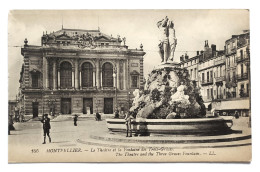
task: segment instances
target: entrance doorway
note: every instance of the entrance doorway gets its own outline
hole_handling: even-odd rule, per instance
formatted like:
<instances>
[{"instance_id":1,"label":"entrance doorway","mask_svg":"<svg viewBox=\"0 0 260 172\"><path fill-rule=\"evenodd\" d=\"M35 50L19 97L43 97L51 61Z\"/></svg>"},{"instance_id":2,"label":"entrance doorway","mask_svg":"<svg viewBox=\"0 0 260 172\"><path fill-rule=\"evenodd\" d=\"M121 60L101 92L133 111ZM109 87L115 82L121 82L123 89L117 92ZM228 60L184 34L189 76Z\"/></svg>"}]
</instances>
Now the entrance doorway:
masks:
<instances>
[{"instance_id":1,"label":"entrance doorway","mask_svg":"<svg viewBox=\"0 0 260 172\"><path fill-rule=\"evenodd\" d=\"M61 113L64 114L71 114L71 98L62 98L61 101Z\"/></svg>"},{"instance_id":2,"label":"entrance doorway","mask_svg":"<svg viewBox=\"0 0 260 172\"><path fill-rule=\"evenodd\" d=\"M32 102L33 118L38 117L38 109L39 103L37 102Z\"/></svg>"},{"instance_id":3,"label":"entrance doorway","mask_svg":"<svg viewBox=\"0 0 260 172\"><path fill-rule=\"evenodd\" d=\"M84 98L83 101L83 114L89 114L87 113L93 114L93 99L91 98Z\"/></svg>"},{"instance_id":4,"label":"entrance doorway","mask_svg":"<svg viewBox=\"0 0 260 172\"><path fill-rule=\"evenodd\" d=\"M104 113L107 114L113 114L113 98L104 98Z\"/></svg>"}]
</instances>

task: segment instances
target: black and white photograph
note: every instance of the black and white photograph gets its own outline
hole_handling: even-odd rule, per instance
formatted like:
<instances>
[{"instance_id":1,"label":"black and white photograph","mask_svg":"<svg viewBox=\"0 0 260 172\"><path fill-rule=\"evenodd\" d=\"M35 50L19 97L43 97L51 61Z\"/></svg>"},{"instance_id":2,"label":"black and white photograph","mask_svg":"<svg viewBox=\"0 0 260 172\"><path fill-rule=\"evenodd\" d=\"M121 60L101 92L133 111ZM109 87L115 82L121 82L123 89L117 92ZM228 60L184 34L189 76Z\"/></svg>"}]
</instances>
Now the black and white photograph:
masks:
<instances>
[{"instance_id":1,"label":"black and white photograph","mask_svg":"<svg viewBox=\"0 0 260 172\"><path fill-rule=\"evenodd\" d=\"M211 9L131 10L103 10L10 10L8 17L8 163L67 162L241 162L248 163L252 160L251 107L250 29L249 19L250 11L246 9Z\"/></svg>"}]
</instances>

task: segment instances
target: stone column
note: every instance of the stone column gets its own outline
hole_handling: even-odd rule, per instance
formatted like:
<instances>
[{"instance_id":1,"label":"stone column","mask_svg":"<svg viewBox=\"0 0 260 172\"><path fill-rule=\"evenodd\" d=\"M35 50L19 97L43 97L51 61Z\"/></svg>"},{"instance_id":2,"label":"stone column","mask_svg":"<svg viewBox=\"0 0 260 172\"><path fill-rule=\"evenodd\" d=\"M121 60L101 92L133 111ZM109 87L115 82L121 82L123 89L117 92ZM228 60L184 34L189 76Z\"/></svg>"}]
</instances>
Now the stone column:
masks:
<instances>
[{"instance_id":1,"label":"stone column","mask_svg":"<svg viewBox=\"0 0 260 172\"><path fill-rule=\"evenodd\" d=\"M49 63L47 58L45 56L46 60L46 69L45 67L46 73L46 88L49 88Z\"/></svg>"},{"instance_id":2,"label":"stone column","mask_svg":"<svg viewBox=\"0 0 260 172\"><path fill-rule=\"evenodd\" d=\"M76 59L75 64L75 88L78 89L79 89L79 79L78 66L78 59Z\"/></svg>"},{"instance_id":3,"label":"stone column","mask_svg":"<svg viewBox=\"0 0 260 172\"><path fill-rule=\"evenodd\" d=\"M128 58L125 63L125 80L126 84L125 82L126 88L127 90L129 87L128 83L130 83L128 80Z\"/></svg>"},{"instance_id":4,"label":"stone column","mask_svg":"<svg viewBox=\"0 0 260 172\"><path fill-rule=\"evenodd\" d=\"M100 87L103 87L102 76L102 70L99 71L100 73L99 77L100 75Z\"/></svg>"},{"instance_id":5,"label":"stone column","mask_svg":"<svg viewBox=\"0 0 260 172\"><path fill-rule=\"evenodd\" d=\"M116 78L117 76L114 77L115 69L113 71L113 87L116 88Z\"/></svg>"},{"instance_id":6,"label":"stone column","mask_svg":"<svg viewBox=\"0 0 260 172\"><path fill-rule=\"evenodd\" d=\"M58 67L58 89L60 89L60 69Z\"/></svg>"},{"instance_id":7,"label":"stone column","mask_svg":"<svg viewBox=\"0 0 260 172\"><path fill-rule=\"evenodd\" d=\"M117 69L116 74L116 78L117 82L116 80L117 87L116 85L117 89L120 89L120 76L119 78L120 74L120 70L119 59L116 63L116 69Z\"/></svg>"},{"instance_id":8,"label":"stone column","mask_svg":"<svg viewBox=\"0 0 260 172\"><path fill-rule=\"evenodd\" d=\"M75 88L75 72L74 71L75 69L73 67L72 72L72 88Z\"/></svg>"},{"instance_id":9,"label":"stone column","mask_svg":"<svg viewBox=\"0 0 260 172\"><path fill-rule=\"evenodd\" d=\"M100 86L100 76L101 78L100 74L101 76L100 67L100 63L98 59L96 61L96 85L99 90Z\"/></svg>"},{"instance_id":10,"label":"stone column","mask_svg":"<svg viewBox=\"0 0 260 172\"><path fill-rule=\"evenodd\" d=\"M54 59L53 62L53 89L56 90L57 89L56 86L56 59Z\"/></svg>"},{"instance_id":11,"label":"stone column","mask_svg":"<svg viewBox=\"0 0 260 172\"><path fill-rule=\"evenodd\" d=\"M123 81L123 89L126 90L127 89L126 86L126 63L124 60L123 65L123 71L124 75L123 73L123 79L122 77Z\"/></svg>"},{"instance_id":12,"label":"stone column","mask_svg":"<svg viewBox=\"0 0 260 172\"><path fill-rule=\"evenodd\" d=\"M96 73L94 68L93 73L93 87L97 86L96 85Z\"/></svg>"},{"instance_id":13,"label":"stone column","mask_svg":"<svg viewBox=\"0 0 260 172\"><path fill-rule=\"evenodd\" d=\"M46 69L47 63L46 65L47 61L46 63L47 60L46 57L43 57L43 66L42 79L43 88L46 88L46 84L47 86L46 81L46 77L47 79L46 75L47 71Z\"/></svg>"},{"instance_id":14,"label":"stone column","mask_svg":"<svg viewBox=\"0 0 260 172\"><path fill-rule=\"evenodd\" d=\"M81 74L82 76L81 71L81 70L80 68L79 75L79 86L81 91L82 89L82 79Z\"/></svg>"}]
</instances>

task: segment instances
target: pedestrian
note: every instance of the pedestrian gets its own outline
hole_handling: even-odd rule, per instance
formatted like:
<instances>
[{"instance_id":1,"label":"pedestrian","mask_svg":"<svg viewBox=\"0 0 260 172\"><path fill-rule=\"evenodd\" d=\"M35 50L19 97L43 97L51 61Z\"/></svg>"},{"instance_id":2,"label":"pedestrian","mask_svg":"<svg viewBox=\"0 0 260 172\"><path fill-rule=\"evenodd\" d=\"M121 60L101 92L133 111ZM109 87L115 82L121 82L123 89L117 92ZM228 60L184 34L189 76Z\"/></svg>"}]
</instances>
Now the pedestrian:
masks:
<instances>
[{"instance_id":1,"label":"pedestrian","mask_svg":"<svg viewBox=\"0 0 260 172\"><path fill-rule=\"evenodd\" d=\"M238 119L239 117L238 111L235 111L235 118Z\"/></svg>"},{"instance_id":2,"label":"pedestrian","mask_svg":"<svg viewBox=\"0 0 260 172\"><path fill-rule=\"evenodd\" d=\"M50 130L51 129L50 122L50 118L48 118L48 114L44 114L43 119L41 121L43 124L44 140L43 144L46 144L46 133L49 138L49 143L51 143Z\"/></svg>"},{"instance_id":3,"label":"pedestrian","mask_svg":"<svg viewBox=\"0 0 260 172\"><path fill-rule=\"evenodd\" d=\"M19 120L20 117L19 114L19 110L18 106L15 106L15 122L19 122L20 118Z\"/></svg>"},{"instance_id":4,"label":"pedestrian","mask_svg":"<svg viewBox=\"0 0 260 172\"><path fill-rule=\"evenodd\" d=\"M74 120L74 126L77 126L77 121L78 115L75 115Z\"/></svg>"},{"instance_id":5,"label":"pedestrian","mask_svg":"<svg viewBox=\"0 0 260 172\"><path fill-rule=\"evenodd\" d=\"M119 118L119 112L117 108L115 110L115 114L114 118Z\"/></svg>"},{"instance_id":6,"label":"pedestrian","mask_svg":"<svg viewBox=\"0 0 260 172\"><path fill-rule=\"evenodd\" d=\"M12 125L14 124L13 121L12 115L9 115L8 118L8 135L12 134L10 132L10 130L15 130L14 126Z\"/></svg>"},{"instance_id":7,"label":"pedestrian","mask_svg":"<svg viewBox=\"0 0 260 172\"><path fill-rule=\"evenodd\" d=\"M95 120L96 118L96 121L101 121L101 116L98 111L96 114Z\"/></svg>"},{"instance_id":8,"label":"pedestrian","mask_svg":"<svg viewBox=\"0 0 260 172\"><path fill-rule=\"evenodd\" d=\"M131 127L132 121L130 121L134 118L133 117L129 112L126 112L125 120L126 122L125 121L126 127L126 137L132 137L132 131Z\"/></svg>"}]
</instances>

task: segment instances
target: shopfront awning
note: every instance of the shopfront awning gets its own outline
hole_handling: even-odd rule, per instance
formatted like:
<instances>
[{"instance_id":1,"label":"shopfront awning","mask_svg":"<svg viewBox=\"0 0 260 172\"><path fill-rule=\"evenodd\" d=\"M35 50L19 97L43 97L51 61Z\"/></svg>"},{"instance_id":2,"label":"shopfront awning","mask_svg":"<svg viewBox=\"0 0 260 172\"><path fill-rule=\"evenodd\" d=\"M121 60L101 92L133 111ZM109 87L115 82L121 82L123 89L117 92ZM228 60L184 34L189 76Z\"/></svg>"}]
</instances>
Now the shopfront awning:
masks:
<instances>
[{"instance_id":1,"label":"shopfront awning","mask_svg":"<svg viewBox=\"0 0 260 172\"><path fill-rule=\"evenodd\" d=\"M249 110L249 100L247 99L245 100L240 100L226 101L222 101L219 106L216 106L216 110L234 110L245 109Z\"/></svg>"}]
</instances>

